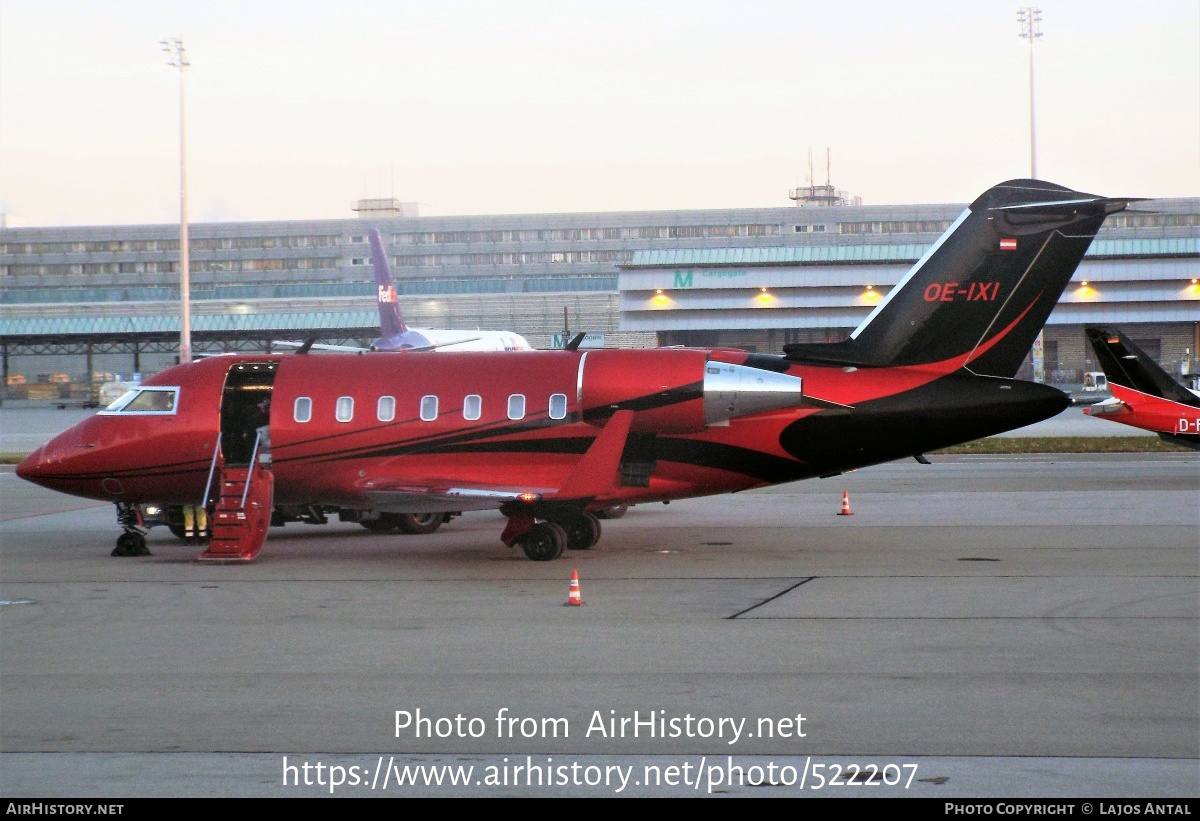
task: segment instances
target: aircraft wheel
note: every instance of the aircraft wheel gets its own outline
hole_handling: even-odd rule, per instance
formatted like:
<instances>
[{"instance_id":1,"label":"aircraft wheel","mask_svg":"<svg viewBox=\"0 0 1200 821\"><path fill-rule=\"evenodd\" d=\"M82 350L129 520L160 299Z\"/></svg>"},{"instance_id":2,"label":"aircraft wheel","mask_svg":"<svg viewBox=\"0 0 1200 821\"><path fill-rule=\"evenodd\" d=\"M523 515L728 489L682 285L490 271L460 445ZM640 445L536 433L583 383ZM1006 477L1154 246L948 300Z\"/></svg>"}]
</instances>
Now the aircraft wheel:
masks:
<instances>
[{"instance_id":1,"label":"aircraft wheel","mask_svg":"<svg viewBox=\"0 0 1200 821\"><path fill-rule=\"evenodd\" d=\"M601 534L601 524L597 517L590 513L578 513L557 519L556 523L562 527L566 533L567 539L567 548L573 550L583 550L590 549L599 541Z\"/></svg>"},{"instance_id":2,"label":"aircraft wheel","mask_svg":"<svg viewBox=\"0 0 1200 821\"><path fill-rule=\"evenodd\" d=\"M444 521L444 513L428 513L426 514L401 514L397 517L399 530L407 534L418 535L430 534L436 531Z\"/></svg>"},{"instance_id":3,"label":"aircraft wheel","mask_svg":"<svg viewBox=\"0 0 1200 821\"><path fill-rule=\"evenodd\" d=\"M618 519L624 516L628 510L629 505L622 504L596 511L595 514L599 519Z\"/></svg>"},{"instance_id":4,"label":"aircraft wheel","mask_svg":"<svg viewBox=\"0 0 1200 821\"><path fill-rule=\"evenodd\" d=\"M116 546L111 555L115 557L125 557L150 555L143 535L135 532L125 532L117 539Z\"/></svg>"},{"instance_id":5,"label":"aircraft wheel","mask_svg":"<svg viewBox=\"0 0 1200 821\"><path fill-rule=\"evenodd\" d=\"M551 522L543 522L537 524L527 533L517 540L528 559L535 561L549 561L557 558L564 551L567 540L566 532L558 525Z\"/></svg>"},{"instance_id":6,"label":"aircraft wheel","mask_svg":"<svg viewBox=\"0 0 1200 821\"><path fill-rule=\"evenodd\" d=\"M377 519L363 520L359 522L363 527L374 533L389 533L393 531L395 526L394 523L384 518L385 514Z\"/></svg>"},{"instance_id":7,"label":"aircraft wheel","mask_svg":"<svg viewBox=\"0 0 1200 821\"><path fill-rule=\"evenodd\" d=\"M168 524L168 529L173 536L182 541L187 541L186 531L183 525Z\"/></svg>"}]
</instances>

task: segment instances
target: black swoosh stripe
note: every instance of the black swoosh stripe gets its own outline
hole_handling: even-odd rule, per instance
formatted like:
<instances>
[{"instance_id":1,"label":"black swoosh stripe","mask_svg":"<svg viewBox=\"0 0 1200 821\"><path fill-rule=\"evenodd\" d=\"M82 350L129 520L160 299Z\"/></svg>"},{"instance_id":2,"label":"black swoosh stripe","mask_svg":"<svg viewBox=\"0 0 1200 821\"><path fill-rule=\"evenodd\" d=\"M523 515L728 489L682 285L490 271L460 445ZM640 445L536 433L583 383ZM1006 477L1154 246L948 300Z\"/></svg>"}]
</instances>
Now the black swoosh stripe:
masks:
<instances>
[{"instance_id":1,"label":"black swoosh stripe","mask_svg":"<svg viewBox=\"0 0 1200 821\"><path fill-rule=\"evenodd\" d=\"M703 381L698 381L687 385L680 386L640 397L624 400L614 404L609 404L584 410L583 419L588 422L606 419L619 410L647 411L704 398Z\"/></svg>"}]
</instances>

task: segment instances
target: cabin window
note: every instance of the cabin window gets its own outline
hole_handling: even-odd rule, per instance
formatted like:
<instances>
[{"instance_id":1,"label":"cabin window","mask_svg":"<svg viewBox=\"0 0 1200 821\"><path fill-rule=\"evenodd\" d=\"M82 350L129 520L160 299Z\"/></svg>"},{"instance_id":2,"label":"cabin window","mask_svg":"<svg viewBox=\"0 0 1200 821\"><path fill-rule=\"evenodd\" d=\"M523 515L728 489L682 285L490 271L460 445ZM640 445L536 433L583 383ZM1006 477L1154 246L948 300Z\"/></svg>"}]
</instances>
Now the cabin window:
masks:
<instances>
[{"instance_id":1,"label":"cabin window","mask_svg":"<svg viewBox=\"0 0 1200 821\"><path fill-rule=\"evenodd\" d=\"M394 396L381 396L378 401L377 406L377 417L380 422L388 422L393 421L395 414L396 401Z\"/></svg>"},{"instance_id":2,"label":"cabin window","mask_svg":"<svg viewBox=\"0 0 1200 821\"><path fill-rule=\"evenodd\" d=\"M465 397L463 411L464 419L471 421L480 419L481 415L481 395L469 395Z\"/></svg>"},{"instance_id":3,"label":"cabin window","mask_svg":"<svg viewBox=\"0 0 1200 821\"><path fill-rule=\"evenodd\" d=\"M512 394L508 400L508 418L514 420L519 420L524 418L525 414L525 396L522 394Z\"/></svg>"},{"instance_id":4,"label":"cabin window","mask_svg":"<svg viewBox=\"0 0 1200 821\"><path fill-rule=\"evenodd\" d=\"M421 398L420 407L420 418L424 421L435 421L438 415L438 396L428 395Z\"/></svg>"},{"instance_id":5,"label":"cabin window","mask_svg":"<svg viewBox=\"0 0 1200 821\"><path fill-rule=\"evenodd\" d=\"M337 398L335 415L338 422L348 422L352 420L354 411L354 402L353 397L347 396Z\"/></svg>"},{"instance_id":6,"label":"cabin window","mask_svg":"<svg viewBox=\"0 0 1200 821\"><path fill-rule=\"evenodd\" d=\"M294 420L298 423L306 423L311 420L312 412L312 400L308 397L297 397L294 403Z\"/></svg>"},{"instance_id":7,"label":"cabin window","mask_svg":"<svg viewBox=\"0 0 1200 821\"><path fill-rule=\"evenodd\" d=\"M567 398L565 394L560 393L551 395L549 403L549 415L551 419L559 420L566 417L567 409Z\"/></svg>"}]
</instances>

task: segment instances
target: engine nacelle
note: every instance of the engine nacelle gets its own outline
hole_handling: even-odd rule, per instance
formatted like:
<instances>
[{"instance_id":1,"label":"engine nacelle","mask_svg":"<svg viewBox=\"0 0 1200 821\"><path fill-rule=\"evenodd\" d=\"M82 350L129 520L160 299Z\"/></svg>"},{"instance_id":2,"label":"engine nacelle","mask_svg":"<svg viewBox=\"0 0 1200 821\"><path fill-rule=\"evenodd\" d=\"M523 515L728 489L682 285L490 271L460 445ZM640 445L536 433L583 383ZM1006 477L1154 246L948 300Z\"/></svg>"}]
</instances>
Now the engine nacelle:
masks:
<instances>
[{"instance_id":1,"label":"engine nacelle","mask_svg":"<svg viewBox=\"0 0 1200 821\"><path fill-rule=\"evenodd\" d=\"M602 350L585 352L580 366L579 391L584 421L601 426L616 410L634 410L632 432L675 434L699 433L710 425L726 423L731 419L765 411L798 406L803 402L802 379L790 375L739 365L709 361L706 351L684 349L646 349L642 350Z\"/></svg>"},{"instance_id":2,"label":"engine nacelle","mask_svg":"<svg viewBox=\"0 0 1200 821\"><path fill-rule=\"evenodd\" d=\"M599 350L586 352L581 363L579 388L584 421L601 425L617 410L632 410L635 414L631 430L635 432L673 433L678 434L701 432L706 426L703 398L703 380L707 354L702 351L682 349L634 349L630 350Z\"/></svg>"}]
</instances>

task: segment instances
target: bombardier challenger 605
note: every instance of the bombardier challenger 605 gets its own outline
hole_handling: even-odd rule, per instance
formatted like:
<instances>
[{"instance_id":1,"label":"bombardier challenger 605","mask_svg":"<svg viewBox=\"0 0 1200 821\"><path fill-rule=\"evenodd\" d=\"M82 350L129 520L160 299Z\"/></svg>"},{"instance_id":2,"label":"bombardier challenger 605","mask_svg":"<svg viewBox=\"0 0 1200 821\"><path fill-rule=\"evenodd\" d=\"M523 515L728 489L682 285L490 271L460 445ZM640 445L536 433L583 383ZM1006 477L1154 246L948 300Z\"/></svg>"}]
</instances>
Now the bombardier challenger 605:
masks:
<instances>
[{"instance_id":1,"label":"bombardier challenger 605","mask_svg":"<svg viewBox=\"0 0 1200 821\"><path fill-rule=\"evenodd\" d=\"M718 494L836 473L906 457L1016 428L1056 415L1070 404L1069 396L1051 387L1013 378L1105 217L1133 201L1085 194L1043 181L1015 180L995 186L974 201L851 335L841 343L785 345L782 355L678 348L630 350L252 355L219 356L166 369L119 401L36 450L17 467L20 477L64 492L115 503L123 532L116 553L144 551L137 506L149 503L208 508L213 532L203 560L253 560L264 542L273 506L333 506L368 519L398 514L497 509L508 517L500 539L535 560L553 560L566 549L591 549L601 536L595 511L614 506Z\"/></svg>"}]
</instances>

